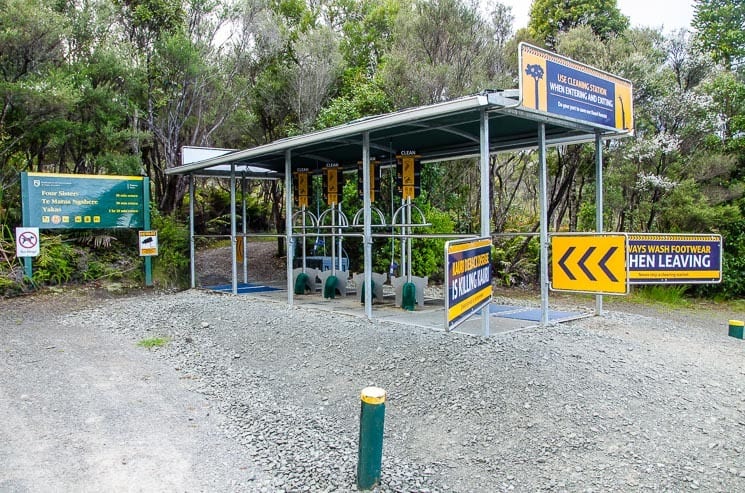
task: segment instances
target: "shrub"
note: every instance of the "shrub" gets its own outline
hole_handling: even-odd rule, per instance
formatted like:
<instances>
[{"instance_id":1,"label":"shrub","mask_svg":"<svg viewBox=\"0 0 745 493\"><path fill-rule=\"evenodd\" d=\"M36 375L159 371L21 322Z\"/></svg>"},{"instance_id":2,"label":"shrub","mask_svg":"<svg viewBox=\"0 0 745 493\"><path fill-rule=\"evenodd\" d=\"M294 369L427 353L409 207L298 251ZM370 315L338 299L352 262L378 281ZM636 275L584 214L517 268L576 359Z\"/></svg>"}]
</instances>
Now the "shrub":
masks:
<instances>
[{"instance_id":1,"label":"shrub","mask_svg":"<svg viewBox=\"0 0 745 493\"><path fill-rule=\"evenodd\" d=\"M154 210L151 222L152 226L158 233L158 256L153 257L153 281L165 287L184 287L188 285L188 280L190 260L189 255L189 234L187 226L178 222L174 216L162 216Z\"/></svg>"}]
</instances>

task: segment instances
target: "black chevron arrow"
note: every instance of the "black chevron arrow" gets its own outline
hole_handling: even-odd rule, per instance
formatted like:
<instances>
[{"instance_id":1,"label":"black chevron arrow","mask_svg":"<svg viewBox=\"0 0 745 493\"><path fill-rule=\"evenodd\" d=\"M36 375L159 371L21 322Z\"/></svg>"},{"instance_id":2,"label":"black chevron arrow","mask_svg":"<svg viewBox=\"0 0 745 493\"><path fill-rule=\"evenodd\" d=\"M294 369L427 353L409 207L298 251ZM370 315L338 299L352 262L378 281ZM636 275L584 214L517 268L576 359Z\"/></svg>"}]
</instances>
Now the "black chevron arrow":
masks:
<instances>
[{"instance_id":1,"label":"black chevron arrow","mask_svg":"<svg viewBox=\"0 0 745 493\"><path fill-rule=\"evenodd\" d=\"M589 279L592 281L596 281L596 279L585 265L585 263L592 254L597 247L592 246L594 247L590 247L582 257L578 263L578 265Z\"/></svg>"},{"instance_id":2,"label":"black chevron arrow","mask_svg":"<svg viewBox=\"0 0 745 493\"><path fill-rule=\"evenodd\" d=\"M576 280L575 276L572 273L566 266L566 262L573 252L574 252L575 248L574 246L571 246L561 258L558 262L558 264L562 269L569 279Z\"/></svg>"},{"instance_id":3,"label":"black chevron arrow","mask_svg":"<svg viewBox=\"0 0 745 493\"><path fill-rule=\"evenodd\" d=\"M608 269L605 265L613 255L618 248L619 247L611 247L608 251L603 257L598 264L599 266L611 281L618 282L618 280L613 274L610 269Z\"/></svg>"}]
</instances>

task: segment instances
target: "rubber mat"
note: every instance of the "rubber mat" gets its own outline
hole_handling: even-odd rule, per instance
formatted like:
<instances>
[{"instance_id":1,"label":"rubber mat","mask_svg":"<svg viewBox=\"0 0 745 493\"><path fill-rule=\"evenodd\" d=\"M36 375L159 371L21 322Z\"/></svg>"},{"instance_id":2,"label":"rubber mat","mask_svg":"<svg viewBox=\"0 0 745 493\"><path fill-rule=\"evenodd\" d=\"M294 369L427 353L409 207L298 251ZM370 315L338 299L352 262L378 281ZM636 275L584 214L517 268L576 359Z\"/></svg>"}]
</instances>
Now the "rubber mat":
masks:
<instances>
[{"instance_id":1,"label":"rubber mat","mask_svg":"<svg viewBox=\"0 0 745 493\"><path fill-rule=\"evenodd\" d=\"M244 294L262 292L271 291L275 291L279 289L268 286L249 283L238 283L237 288L238 294ZM224 292L232 292L232 284L225 284L223 285L210 286L206 288L208 289Z\"/></svg>"}]
</instances>

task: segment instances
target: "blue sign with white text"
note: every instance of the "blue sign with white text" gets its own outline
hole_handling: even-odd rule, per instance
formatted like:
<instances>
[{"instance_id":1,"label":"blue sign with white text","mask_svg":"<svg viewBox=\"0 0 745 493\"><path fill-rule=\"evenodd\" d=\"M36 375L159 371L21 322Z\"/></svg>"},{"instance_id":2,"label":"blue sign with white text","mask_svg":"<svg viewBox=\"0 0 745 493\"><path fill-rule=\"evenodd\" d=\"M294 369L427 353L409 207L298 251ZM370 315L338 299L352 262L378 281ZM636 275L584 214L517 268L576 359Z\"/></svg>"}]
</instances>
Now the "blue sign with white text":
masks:
<instances>
[{"instance_id":1,"label":"blue sign with white text","mask_svg":"<svg viewBox=\"0 0 745 493\"><path fill-rule=\"evenodd\" d=\"M616 111L615 104L615 83L552 61L547 59L546 63L547 75L547 96L548 112L611 127L615 126Z\"/></svg>"}]
</instances>

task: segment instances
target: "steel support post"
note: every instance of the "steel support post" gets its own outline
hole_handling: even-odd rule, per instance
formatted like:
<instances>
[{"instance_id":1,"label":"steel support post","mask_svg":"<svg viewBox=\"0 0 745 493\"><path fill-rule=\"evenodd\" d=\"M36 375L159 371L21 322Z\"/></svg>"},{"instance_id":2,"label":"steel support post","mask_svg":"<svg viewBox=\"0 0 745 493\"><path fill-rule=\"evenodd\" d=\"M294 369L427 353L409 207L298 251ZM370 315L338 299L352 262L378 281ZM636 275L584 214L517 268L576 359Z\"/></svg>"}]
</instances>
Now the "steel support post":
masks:
<instances>
[{"instance_id":1,"label":"steel support post","mask_svg":"<svg viewBox=\"0 0 745 493\"><path fill-rule=\"evenodd\" d=\"M539 177L540 199L540 278L541 300L541 326L545 328L548 324L549 288L548 263L548 227L547 182L546 147L545 124L541 123L539 127L538 135L539 147Z\"/></svg>"}]
</instances>

